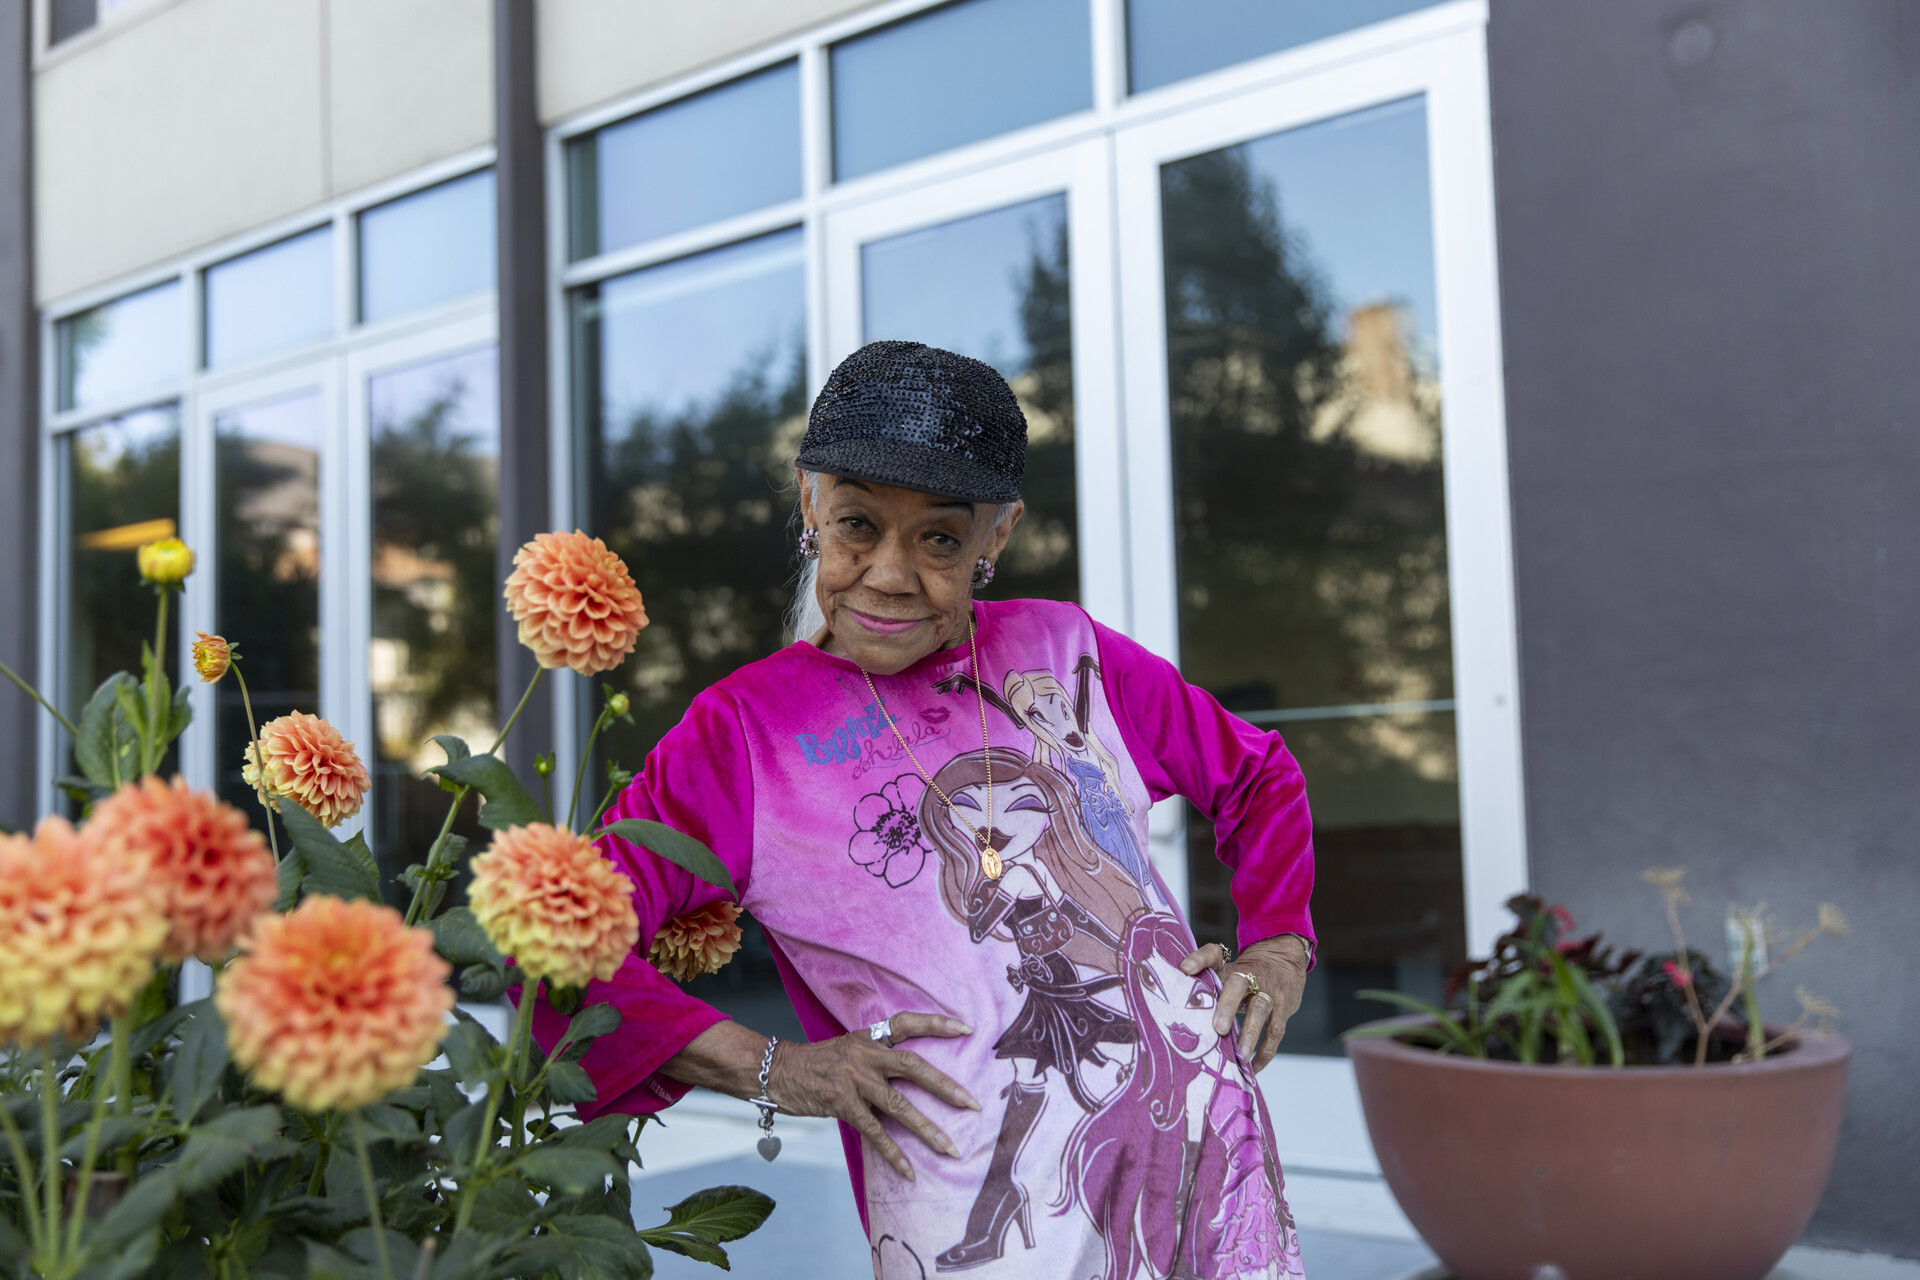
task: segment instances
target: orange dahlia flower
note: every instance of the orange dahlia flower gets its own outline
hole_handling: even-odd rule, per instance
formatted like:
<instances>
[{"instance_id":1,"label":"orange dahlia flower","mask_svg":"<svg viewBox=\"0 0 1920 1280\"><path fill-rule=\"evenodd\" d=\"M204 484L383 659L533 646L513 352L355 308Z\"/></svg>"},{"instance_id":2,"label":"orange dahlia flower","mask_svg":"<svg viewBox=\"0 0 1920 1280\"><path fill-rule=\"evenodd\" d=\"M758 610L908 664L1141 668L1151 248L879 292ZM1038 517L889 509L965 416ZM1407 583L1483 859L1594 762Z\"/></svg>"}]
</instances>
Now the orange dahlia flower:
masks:
<instances>
[{"instance_id":1,"label":"orange dahlia flower","mask_svg":"<svg viewBox=\"0 0 1920 1280\"><path fill-rule=\"evenodd\" d=\"M176 777L171 784L149 777L126 785L97 806L87 826L110 852L145 866L148 879L161 898L170 930L160 954L165 963L176 963L190 956L211 963L225 959L252 918L272 907L278 893L277 870L267 843L240 811Z\"/></svg>"},{"instance_id":2,"label":"orange dahlia flower","mask_svg":"<svg viewBox=\"0 0 1920 1280\"><path fill-rule=\"evenodd\" d=\"M532 650L543 668L569 667L587 677L616 667L633 651L638 633L648 624L642 597L622 560L601 541L576 530L572 533L542 533L515 552L513 572L506 581L505 596L522 644Z\"/></svg>"},{"instance_id":3,"label":"orange dahlia flower","mask_svg":"<svg viewBox=\"0 0 1920 1280\"><path fill-rule=\"evenodd\" d=\"M304 900L291 914L262 916L242 944L242 955L222 972L214 1000L226 1024L232 1058L262 1087L279 1092L293 1107L308 1111L365 1106L414 1081L420 1068L437 1054L455 997L447 982L451 967L433 951L432 935L425 929L407 927L399 913L384 904L317 895Z\"/></svg>"},{"instance_id":4,"label":"orange dahlia flower","mask_svg":"<svg viewBox=\"0 0 1920 1280\"><path fill-rule=\"evenodd\" d=\"M472 880L468 892L469 906L495 946L530 976L560 987L581 987L591 978L610 979L638 941L638 920L632 901L632 883L601 855L588 838L542 822L498 833L489 849L471 862Z\"/></svg>"},{"instance_id":5,"label":"orange dahlia flower","mask_svg":"<svg viewBox=\"0 0 1920 1280\"><path fill-rule=\"evenodd\" d=\"M89 1037L102 1019L125 1011L151 975L168 926L142 864L110 854L90 831L80 833L58 816L43 819L34 836L0 836L0 1008L0 1039L24 1046L43 1044L56 1035L77 1042Z\"/></svg>"},{"instance_id":6,"label":"orange dahlia flower","mask_svg":"<svg viewBox=\"0 0 1920 1280\"><path fill-rule=\"evenodd\" d=\"M229 670L234 655L229 642L221 636L196 631L196 639L191 648L193 666L201 682L212 683L219 681Z\"/></svg>"},{"instance_id":7,"label":"orange dahlia flower","mask_svg":"<svg viewBox=\"0 0 1920 1280\"><path fill-rule=\"evenodd\" d=\"M369 774L352 746L324 719L297 711L269 722L261 728L260 742L247 745L243 779L277 808L277 798L290 798L329 828L357 814L369 785Z\"/></svg>"},{"instance_id":8,"label":"orange dahlia flower","mask_svg":"<svg viewBox=\"0 0 1920 1280\"><path fill-rule=\"evenodd\" d=\"M740 948L742 932L737 922L741 908L732 902L717 900L700 909L669 920L661 927L652 944L648 960L662 972L680 983L702 975L718 972Z\"/></svg>"}]
</instances>

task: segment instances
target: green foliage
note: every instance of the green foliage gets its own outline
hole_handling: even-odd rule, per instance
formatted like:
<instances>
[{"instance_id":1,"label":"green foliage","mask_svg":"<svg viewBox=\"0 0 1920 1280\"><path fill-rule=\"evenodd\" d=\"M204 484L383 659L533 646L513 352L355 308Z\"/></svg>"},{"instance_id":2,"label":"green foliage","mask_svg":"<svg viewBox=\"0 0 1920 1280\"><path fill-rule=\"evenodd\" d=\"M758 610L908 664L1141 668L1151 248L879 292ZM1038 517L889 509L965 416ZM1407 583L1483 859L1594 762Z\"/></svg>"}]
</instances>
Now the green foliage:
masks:
<instances>
[{"instance_id":1,"label":"green foliage","mask_svg":"<svg viewBox=\"0 0 1920 1280\"><path fill-rule=\"evenodd\" d=\"M490 754L452 759L432 770L441 777L470 787L480 793L486 801L479 813L479 823L492 830L501 830L542 820L542 816L531 795L506 763Z\"/></svg>"},{"instance_id":2,"label":"green foliage","mask_svg":"<svg viewBox=\"0 0 1920 1280\"><path fill-rule=\"evenodd\" d=\"M710 884L720 888L731 897L738 897L738 890L724 864L703 843L658 822L642 819L625 819L606 825L599 834L612 834L651 851Z\"/></svg>"}]
</instances>

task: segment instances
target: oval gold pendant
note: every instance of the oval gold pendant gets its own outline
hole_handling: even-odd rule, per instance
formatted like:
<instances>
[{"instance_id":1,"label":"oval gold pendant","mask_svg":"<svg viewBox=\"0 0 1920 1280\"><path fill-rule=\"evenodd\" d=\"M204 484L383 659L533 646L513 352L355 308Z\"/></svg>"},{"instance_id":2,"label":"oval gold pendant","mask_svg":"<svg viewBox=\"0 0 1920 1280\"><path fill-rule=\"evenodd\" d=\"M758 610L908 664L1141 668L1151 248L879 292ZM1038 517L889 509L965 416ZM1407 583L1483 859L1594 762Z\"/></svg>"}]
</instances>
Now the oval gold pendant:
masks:
<instances>
[{"instance_id":1,"label":"oval gold pendant","mask_svg":"<svg viewBox=\"0 0 1920 1280\"><path fill-rule=\"evenodd\" d=\"M988 880L996 880L1000 878L1003 872L1003 863L999 853L991 848L985 848L981 854L981 866L983 874Z\"/></svg>"}]
</instances>

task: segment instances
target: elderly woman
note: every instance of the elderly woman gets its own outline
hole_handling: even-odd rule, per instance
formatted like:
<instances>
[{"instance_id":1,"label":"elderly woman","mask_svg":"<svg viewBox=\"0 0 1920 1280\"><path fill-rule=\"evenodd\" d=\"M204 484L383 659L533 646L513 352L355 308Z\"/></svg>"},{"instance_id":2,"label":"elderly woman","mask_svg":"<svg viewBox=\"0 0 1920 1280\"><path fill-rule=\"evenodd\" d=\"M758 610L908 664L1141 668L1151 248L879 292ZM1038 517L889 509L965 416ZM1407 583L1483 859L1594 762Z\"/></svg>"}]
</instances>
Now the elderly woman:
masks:
<instances>
[{"instance_id":1,"label":"elderly woman","mask_svg":"<svg viewBox=\"0 0 1920 1280\"><path fill-rule=\"evenodd\" d=\"M654 818L704 840L730 869L743 905L763 926L809 1043L776 1042L689 996L638 956L588 997L617 1005L625 1023L586 1056L604 1110L653 1112L700 1085L781 1113L841 1120L852 1180L882 1279L979 1268L1006 1277L1270 1277L1302 1274L1267 1111L1253 1077L1274 1055L1310 963L1311 825L1300 771L1280 740L1229 714L1164 661L1065 602L976 600L1020 519L1027 424L1007 384L985 364L914 343L878 342L858 350L834 371L812 407L799 459L802 639L702 692L608 816ZM1238 957L1216 942L1200 947L1144 855L1149 805L1183 794L1212 820L1241 918ZM719 892L644 849L609 838L606 852L632 878L643 938Z\"/></svg>"}]
</instances>

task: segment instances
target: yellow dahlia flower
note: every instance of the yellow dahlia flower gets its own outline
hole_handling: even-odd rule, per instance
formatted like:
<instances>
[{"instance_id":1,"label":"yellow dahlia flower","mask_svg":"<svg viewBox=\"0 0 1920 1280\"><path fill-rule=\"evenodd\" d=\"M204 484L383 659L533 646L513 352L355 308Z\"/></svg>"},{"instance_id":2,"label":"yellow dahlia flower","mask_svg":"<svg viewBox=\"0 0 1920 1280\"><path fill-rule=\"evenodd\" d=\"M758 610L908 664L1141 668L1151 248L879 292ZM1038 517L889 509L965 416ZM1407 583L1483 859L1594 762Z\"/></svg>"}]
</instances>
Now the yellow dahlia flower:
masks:
<instances>
[{"instance_id":1,"label":"yellow dahlia flower","mask_svg":"<svg viewBox=\"0 0 1920 1280\"><path fill-rule=\"evenodd\" d=\"M650 962L663 973L679 982L686 982L704 974L718 972L740 948L742 932L737 922L741 909L732 902L717 900L702 908L667 921L655 936L649 955Z\"/></svg>"},{"instance_id":2,"label":"yellow dahlia flower","mask_svg":"<svg viewBox=\"0 0 1920 1280\"><path fill-rule=\"evenodd\" d=\"M353 748L328 721L297 710L263 725L258 742L247 744L242 778L277 808L278 798L290 798L330 829L358 812L369 785L369 773Z\"/></svg>"},{"instance_id":3,"label":"yellow dahlia flower","mask_svg":"<svg viewBox=\"0 0 1920 1280\"><path fill-rule=\"evenodd\" d=\"M22 1046L42 1045L57 1034L74 1043L88 1038L103 1019L125 1011L153 973L156 957L169 929L142 862L115 856L89 831L78 832L61 817L43 819L34 836L0 836L0 1039Z\"/></svg>"},{"instance_id":4,"label":"yellow dahlia flower","mask_svg":"<svg viewBox=\"0 0 1920 1280\"><path fill-rule=\"evenodd\" d=\"M529 976L559 987L581 987L591 978L610 979L638 941L638 926L630 881L613 867L586 837L542 822L498 833L488 850L473 860L468 904L496 947Z\"/></svg>"},{"instance_id":5,"label":"yellow dahlia flower","mask_svg":"<svg viewBox=\"0 0 1920 1280\"><path fill-rule=\"evenodd\" d=\"M140 546L137 551L138 570L145 581L158 586L177 586L194 570L196 556L178 537L171 537Z\"/></svg>"},{"instance_id":6,"label":"yellow dahlia flower","mask_svg":"<svg viewBox=\"0 0 1920 1280\"><path fill-rule=\"evenodd\" d=\"M398 912L382 904L313 895L290 914L262 916L242 944L242 955L222 972L214 1000L226 1024L232 1057L261 1087L279 1092L294 1107L308 1111L362 1107L414 1082L420 1068L437 1054L455 997L447 982L451 967L435 953L429 931L406 926Z\"/></svg>"}]
</instances>

